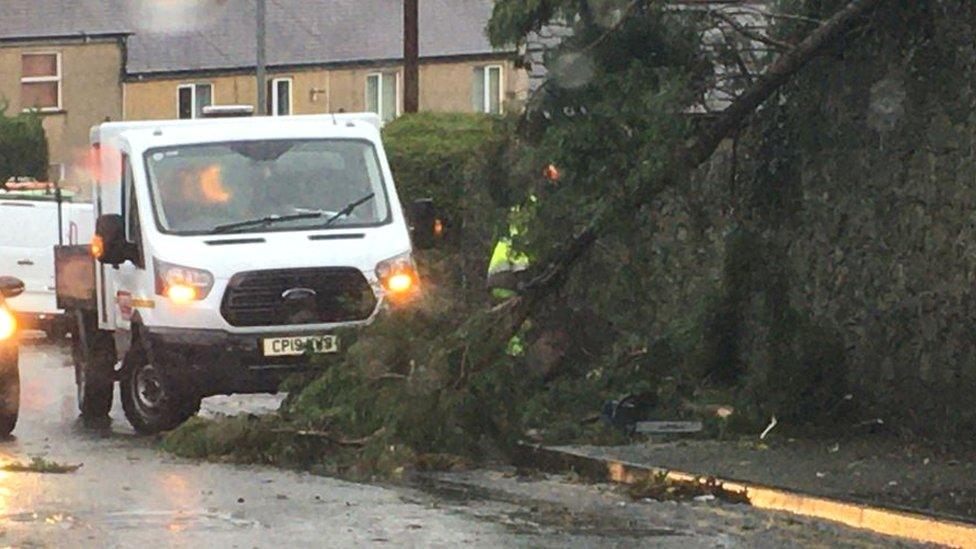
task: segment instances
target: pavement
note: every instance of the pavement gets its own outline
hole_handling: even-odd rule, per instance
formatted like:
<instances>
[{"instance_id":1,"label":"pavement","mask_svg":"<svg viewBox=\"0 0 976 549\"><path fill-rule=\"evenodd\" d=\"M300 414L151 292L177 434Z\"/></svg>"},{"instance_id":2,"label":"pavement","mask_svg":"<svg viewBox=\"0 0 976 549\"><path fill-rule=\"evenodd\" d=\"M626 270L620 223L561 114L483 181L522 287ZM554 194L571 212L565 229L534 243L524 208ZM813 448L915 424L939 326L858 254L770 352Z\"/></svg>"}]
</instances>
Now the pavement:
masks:
<instances>
[{"instance_id":1,"label":"pavement","mask_svg":"<svg viewBox=\"0 0 976 549\"><path fill-rule=\"evenodd\" d=\"M914 512L976 524L976 453L973 449L949 448L904 441L887 435L868 435L807 440L773 436L761 443L754 437L732 441L692 440L641 443L611 447L585 446L569 448L590 456L747 482L845 501Z\"/></svg>"},{"instance_id":2,"label":"pavement","mask_svg":"<svg viewBox=\"0 0 976 549\"><path fill-rule=\"evenodd\" d=\"M68 349L35 339L25 342L21 356L22 396L21 420L12 439L0 442L0 462L26 461L35 456L67 464L82 464L76 472L65 474L0 472L0 546L23 547L269 547L376 546L495 546L570 547L611 546L722 547L891 546L899 541L823 522L717 502L685 502L631 501L617 487L574 483L563 477L544 476L522 477L512 470L487 470L422 476L408 486L372 485L270 468L186 461L158 451L155 438L137 436L126 423L116 402L111 427L97 431L86 430L78 421ZM280 397L258 395L205 399L202 414L274 411Z\"/></svg>"}]
</instances>

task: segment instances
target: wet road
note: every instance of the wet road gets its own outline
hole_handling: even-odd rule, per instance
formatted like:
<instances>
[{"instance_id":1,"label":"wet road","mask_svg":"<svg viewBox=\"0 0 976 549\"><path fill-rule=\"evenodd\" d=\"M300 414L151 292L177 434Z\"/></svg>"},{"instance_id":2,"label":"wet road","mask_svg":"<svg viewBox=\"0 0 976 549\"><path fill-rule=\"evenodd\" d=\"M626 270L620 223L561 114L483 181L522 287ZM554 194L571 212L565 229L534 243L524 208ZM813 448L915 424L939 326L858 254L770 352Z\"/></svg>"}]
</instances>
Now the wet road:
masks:
<instances>
[{"instance_id":1,"label":"wet road","mask_svg":"<svg viewBox=\"0 0 976 549\"><path fill-rule=\"evenodd\" d=\"M26 461L32 456L83 466L76 472L64 475L0 472L0 546L43 547L198 547L313 547L358 545L595 546L665 545L674 547L851 545L870 546L884 542L880 538L820 523L761 513L744 507L707 504L632 503L614 489L572 484L552 478L522 479L510 473L490 471L432 476L421 487L389 487L355 484L334 479L267 468L198 463L177 459L156 450L154 439L135 436L115 404L111 429L96 434L78 424L72 372L66 349L36 340L25 345L21 353L22 411L15 438L0 443L0 459ZM272 410L277 405L276 397L259 396L209 399L204 402L204 413Z\"/></svg>"}]
</instances>

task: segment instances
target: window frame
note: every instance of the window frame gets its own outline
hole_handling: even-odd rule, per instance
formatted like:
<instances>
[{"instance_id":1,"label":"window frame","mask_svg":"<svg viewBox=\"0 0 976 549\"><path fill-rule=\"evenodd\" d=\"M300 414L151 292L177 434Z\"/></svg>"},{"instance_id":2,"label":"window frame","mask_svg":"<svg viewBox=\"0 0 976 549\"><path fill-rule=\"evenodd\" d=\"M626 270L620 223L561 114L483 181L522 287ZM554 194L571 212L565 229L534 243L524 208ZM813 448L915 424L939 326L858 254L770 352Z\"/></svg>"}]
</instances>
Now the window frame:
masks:
<instances>
[{"instance_id":1,"label":"window frame","mask_svg":"<svg viewBox=\"0 0 976 549\"><path fill-rule=\"evenodd\" d=\"M383 90L384 78L389 75L393 75L395 83L394 93L395 97L395 112L391 122L402 115L400 71L396 70L387 72L379 71L367 73L364 86L364 111L369 102L369 79L375 76L379 78L377 89L378 96L377 101L378 114L382 124L387 124L384 120L383 103Z\"/></svg>"},{"instance_id":2,"label":"window frame","mask_svg":"<svg viewBox=\"0 0 976 549\"><path fill-rule=\"evenodd\" d=\"M271 79L271 116L289 116L294 115L294 77L279 77ZM288 114L284 115L278 114L278 108L280 104L280 97L277 85L281 82L288 82Z\"/></svg>"},{"instance_id":3,"label":"window frame","mask_svg":"<svg viewBox=\"0 0 976 549\"><path fill-rule=\"evenodd\" d=\"M135 190L135 184L134 165L129 154L123 151L121 162L121 199L125 241L132 246L136 253L133 263L138 269L145 269L145 262L143 250L141 228L141 220L138 209L138 202Z\"/></svg>"},{"instance_id":4,"label":"window frame","mask_svg":"<svg viewBox=\"0 0 976 549\"><path fill-rule=\"evenodd\" d=\"M213 82L201 82L197 83L190 83L178 84L176 92L176 119L191 120L198 119L196 112L197 94L197 87L202 86L206 86L210 88L211 96L211 105L214 105L214 93L215 87ZM180 118L180 92L184 89L190 89L191 93L191 111L190 109L191 117L188 119L184 119Z\"/></svg>"},{"instance_id":5,"label":"window frame","mask_svg":"<svg viewBox=\"0 0 976 549\"><path fill-rule=\"evenodd\" d=\"M504 102L505 91L504 68L503 64L490 64L478 67L481 71L483 82L483 96L481 102L481 107L478 112L481 114L498 115L503 115L505 111ZM490 75L491 71L497 69L498 73L499 87L498 97L499 113L491 113L491 96Z\"/></svg>"},{"instance_id":6,"label":"window frame","mask_svg":"<svg viewBox=\"0 0 976 549\"><path fill-rule=\"evenodd\" d=\"M63 111L63 86L62 53L59 51L30 51L21 53L21 75L20 79L21 89L21 102L23 102L23 94L22 90L24 84L38 83L46 83L55 82L57 85L57 105L53 107L23 107L21 111L26 112L36 111L39 112L59 112ZM56 74L53 76L37 76L27 77L23 76L23 58L29 56L49 56L54 55L56 59Z\"/></svg>"}]
</instances>

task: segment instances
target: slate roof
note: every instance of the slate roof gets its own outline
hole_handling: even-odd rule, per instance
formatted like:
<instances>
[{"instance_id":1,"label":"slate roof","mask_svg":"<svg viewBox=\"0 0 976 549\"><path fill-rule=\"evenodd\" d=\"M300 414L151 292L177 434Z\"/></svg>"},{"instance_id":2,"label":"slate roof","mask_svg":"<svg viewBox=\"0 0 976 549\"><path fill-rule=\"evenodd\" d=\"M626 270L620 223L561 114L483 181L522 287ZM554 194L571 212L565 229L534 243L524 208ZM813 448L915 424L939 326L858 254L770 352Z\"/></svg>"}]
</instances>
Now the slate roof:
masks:
<instances>
[{"instance_id":1,"label":"slate roof","mask_svg":"<svg viewBox=\"0 0 976 549\"><path fill-rule=\"evenodd\" d=\"M255 65L255 3L248 0L107 0L0 0L0 39L33 38L131 33L127 43L127 74L132 75L249 68ZM268 0L267 58L269 66L352 63L402 58L402 0ZM492 12L493 0L421 0L420 57L447 57L503 53L491 47L484 30Z\"/></svg>"},{"instance_id":2,"label":"slate roof","mask_svg":"<svg viewBox=\"0 0 976 549\"><path fill-rule=\"evenodd\" d=\"M129 31L130 27L126 19L117 16L128 3L124 0L0 0L0 40L6 40L74 36L123 34Z\"/></svg>"}]
</instances>

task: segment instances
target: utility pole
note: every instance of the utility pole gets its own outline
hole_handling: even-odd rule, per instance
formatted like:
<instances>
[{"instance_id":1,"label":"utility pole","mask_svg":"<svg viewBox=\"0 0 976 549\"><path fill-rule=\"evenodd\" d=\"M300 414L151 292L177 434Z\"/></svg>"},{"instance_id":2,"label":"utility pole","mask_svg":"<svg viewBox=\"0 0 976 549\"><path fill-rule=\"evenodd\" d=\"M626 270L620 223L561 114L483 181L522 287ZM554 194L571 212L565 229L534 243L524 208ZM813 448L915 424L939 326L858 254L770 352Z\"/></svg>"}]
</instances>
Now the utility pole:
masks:
<instances>
[{"instance_id":1,"label":"utility pole","mask_svg":"<svg viewBox=\"0 0 976 549\"><path fill-rule=\"evenodd\" d=\"M415 113L419 111L419 0L404 0L404 112L409 113Z\"/></svg>"},{"instance_id":2,"label":"utility pole","mask_svg":"<svg viewBox=\"0 0 976 549\"><path fill-rule=\"evenodd\" d=\"M266 0L256 0L256 73L257 95L257 107L256 112L261 116L268 116L267 100L266 55Z\"/></svg>"}]
</instances>

